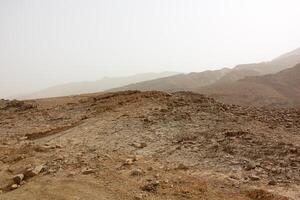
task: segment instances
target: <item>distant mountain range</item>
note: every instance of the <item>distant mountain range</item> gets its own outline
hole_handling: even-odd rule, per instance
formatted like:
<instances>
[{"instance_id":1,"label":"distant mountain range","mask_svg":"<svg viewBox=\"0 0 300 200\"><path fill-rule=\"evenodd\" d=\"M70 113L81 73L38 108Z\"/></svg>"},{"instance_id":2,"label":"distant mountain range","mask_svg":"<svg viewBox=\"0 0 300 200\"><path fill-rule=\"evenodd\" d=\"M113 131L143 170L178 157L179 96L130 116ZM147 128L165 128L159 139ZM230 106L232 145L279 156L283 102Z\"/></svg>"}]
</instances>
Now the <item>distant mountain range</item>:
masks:
<instances>
[{"instance_id":1,"label":"distant mountain range","mask_svg":"<svg viewBox=\"0 0 300 200\"><path fill-rule=\"evenodd\" d=\"M218 81L222 82L235 81L244 78L248 76L255 76L268 74L275 73L280 71L294 66L300 62L300 48L288 53L280 56L273 60L268 62L248 64L238 65L234 69L224 68L220 70L207 71L196 73L182 74L154 80L146 81L117 88L112 89L112 91L125 90L131 90L135 89L140 90L160 90L169 91L192 90L197 89L200 87L209 85L214 83Z\"/></svg>"},{"instance_id":2,"label":"distant mountain range","mask_svg":"<svg viewBox=\"0 0 300 200\"><path fill-rule=\"evenodd\" d=\"M187 91L192 90L196 88L214 83L219 80L231 70L227 68L223 68L225 69L210 71L206 71L199 73L180 74L163 78L132 84L118 88L111 89L110 91L131 90L140 90L144 91L149 90L159 90L171 92L176 91L180 91L185 90Z\"/></svg>"},{"instance_id":3,"label":"distant mountain range","mask_svg":"<svg viewBox=\"0 0 300 200\"><path fill-rule=\"evenodd\" d=\"M175 72L153 73L138 74L133 76L123 77L107 77L97 81L91 82L80 82L58 85L29 95L18 97L22 99L28 99L52 97L73 95L106 91L139 90L143 91L150 90L155 90L171 92L180 91L192 91L209 95L224 103L263 106L300 106L300 48L282 55L268 62L246 64L238 65L232 69L228 68L224 68L219 70L210 70L198 73L180 74Z\"/></svg>"},{"instance_id":4,"label":"distant mountain range","mask_svg":"<svg viewBox=\"0 0 300 200\"><path fill-rule=\"evenodd\" d=\"M149 73L137 74L132 76L122 77L105 77L100 80L88 82L77 82L59 85L47 88L43 90L30 94L20 96L15 98L20 99L32 99L52 97L75 95L87 93L92 93L99 92L113 88L144 81L149 80L170 76L178 74L177 72L164 72L160 73Z\"/></svg>"},{"instance_id":5,"label":"distant mountain range","mask_svg":"<svg viewBox=\"0 0 300 200\"><path fill-rule=\"evenodd\" d=\"M226 68L219 70L207 71L196 73L183 74L132 84L117 88L112 89L109 91L132 90L160 90L169 92L182 91L193 91L211 95L219 100L229 103L234 103L252 105L293 105L298 104L299 98L299 88L300 82L298 77L300 76L298 71L300 60L300 48L282 55L268 62L238 65L232 69Z\"/></svg>"}]
</instances>

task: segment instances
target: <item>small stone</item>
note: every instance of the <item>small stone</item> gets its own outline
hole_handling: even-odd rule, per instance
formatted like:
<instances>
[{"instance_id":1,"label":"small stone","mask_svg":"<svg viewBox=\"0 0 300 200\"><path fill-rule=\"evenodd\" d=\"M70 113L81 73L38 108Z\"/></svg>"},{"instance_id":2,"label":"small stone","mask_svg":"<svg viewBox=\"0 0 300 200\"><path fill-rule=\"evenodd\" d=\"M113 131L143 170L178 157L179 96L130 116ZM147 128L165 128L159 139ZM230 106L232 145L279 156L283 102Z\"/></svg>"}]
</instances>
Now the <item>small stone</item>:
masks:
<instances>
[{"instance_id":1,"label":"small stone","mask_svg":"<svg viewBox=\"0 0 300 200\"><path fill-rule=\"evenodd\" d=\"M181 170L188 170L188 167L182 163L180 163L177 167L176 169Z\"/></svg>"},{"instance_id":2,"label":"small stone","mask_svg":"<svg viewBox=\"0 0 300 200\"><path fill-rule=\"evenodd\" d=\"M288 122L285 126L286 128L290 128L294 125L293 124L292 122Z\"/></svg>"},{"instance_id":3,"label":"small stone","mask_svg":"<svg viewBox=\"0 0 300 200\"><path fill-rule=\"evenodd\" d=\"M45 168L45 166L43 165L39 165L32 169L28 169L24 174L24 175L26 178L30 178L35 176L42 172Z\"/></svg>"},{"instance_id":4,"label":"small stone","mask_svg":"<svg viewBox=\"0 0 300 200\"><path fill-rule=\"evenodd\" d=\"M276 167L270 169L272 173L278 173L279 169L278 171L278 168L274 168Z\"/></svg>"},{"instance_id":5,"label":"small stone","mask_svg":"<svg viewBox=\"0 0 300 200\"><path fill-rule=\"evenodd\" d=\"M150 192L154 192L157 191L159 185L160 185L159 181L155 181L148 183L140 188L144 191Z\"/></svg>"},{"instance_id":6,"label":"small stone","mask_svg":"<svg viewBox=\"0 0 300 200\"><path fill-rule=\"evenodd\" d=\"M19 174L13 177L14 184L15 183L16 184L20 184L24 178L24 174Z\"/></svg>"},{"instance_id":7,"label":"small stone","mask_svg":"<svg viewBox=\"0 0 300 200\"><path fill-rule=\"evenodd\" d=\"M44 145L42 146L37 146L33 149L37 152L41 152L42 153L49 152L50 149L51 151L52 147L50 146Z\"/></svg>"},{"instance_id":8,"label":"small stone","mask_svg":"<svg viewBox=\"0 0 300 200\"><path fill-rule=\"evenodd\" d=\"M252 162L248 162L245 166L245 170L249 171L253 169L255 169L256 165L256 164Z\"/></svg>"},{"instance_id":9,"label":"small stone","mask_svg":"<svg viewBox=\"0 0 300 200\"><path fill-rule=\"evenodd\" d=\"M67 174L67 177L72 177L76 175L76 173L75 172L71 172Z\"/></svg>"},{"instance_id":10,"label":"small stone","mask_svg":"<svg viewBox=\"0 0 300 200\"><path fill-rule=\"evenodd\" d=\"M141 149L147 147L147 144L145 143L133 143L132 146L136 148L140 148Z\"/></svg>"},{"instance_id":11,"label":"small stone","mask_svg":"<svg viewBox=\"0 0 300 200\"><path fill-rule=\"evenodd\" d=\"M144 172L140 169L133 169L130 174L132 176L140 176L144 174Z\"/></svg>"},{"instance_id":12,"label":"small stone","mask_svg":"<svg viewBox=\"0 0 300 200\"><path fill-rule=\"evenodd\" d=\"M137 161L142 159L144 157L140 155L135 155L132 157L133 161Z\"/></svg>"},{"instance_id":13,"label":"small stone","mask_svg":"<svg viewBox=\"0 0 300 200\"><path fill-rule=\"evenodd\" d=\"M27 182L25 181L21 181L21 183L19 185L21 186L25 184Z\"/></svg>"},{"instance_id":14,"label":"small stone","mask_svg":"<svg viewBox=\"0 0 300 200\"><path fill-rule=\"evenodd\" d=\"M290 152L293 153L297 153L297 148L296 147L292 147L291 149L290 147Z\"/></svg>"},{"instance_id":15,"label":"small stone","mask_svg":"<svg viewBox=\"0 0 300 200\"><path fill-rule=\"evenodd\" d=\"M169 179L168 181L167 179L163 181L163 183L168 184L169 183Z\"/></svg>"},{"instance_id":16,"label":"small stone","mask_svg":"<svg viewBox=\"0 0 300 200\"><path fill-rule=\"evenodd\" d=\"M143 194L139 194L134 196L134 200L142 200L144 195Z\"/></svg>"},{"instance_id":17,"label":"small stone","mask_svg":"<svg viewBox=\"0 0 300 200\"><path fill-rule=\"evenodd\" d=\"M164 113L169 111L167 110L169 109L164 108L161 108L160 111Z\"/></svg>"},{"instance_id":18,"label":"small stone","mask_svg":"<svg viewBox=\"0 0 300 200\"><path fill-rule=\"evenodd\" d=\"M126 159L124 165L132 165L134 161L134 160L130 158L131 159Z\"/></svg>"},{"instance_id":19,"label":"small stone","mask_svg":"<svg viewBox=\"0 0 300 200\"><path fill-rule=\"evenodd\" d=\"M292 179L292 175L290 173L286 173L286 175L285 175L288 180Z\"/></svg>"},{"instance_id":20,"label":"small stone","mask_svg":"<svg viewBox=\"0 0 300 200\"><path fill-rule=\"evenodd\" d=\"M14 185L11 185L10 189L13 190L17 189L18 187L18 185L16 184L12 184Z\"/></svg>"},{"instance_id":21,"label":"small stone","mask_svg":"<svg viewBox=\"0 0 300 200\"><path fill-rule=\"evenodd\" d=\"M36 166L33 171L35 174L38 174L42 172L45 168L45 166L43 165L38 165L40 166Z\"/></svg>"},{"instance_id":22,"label":"small stone","mask_svg":"<svg viewBox=\"0 0 300 200\"><path fill-rule=\"evenodd\" d=\"M277 184L278 183L274 180L270 180L268 183L268 185L269 185L273 186Z\"/></svg>"},{"instance_id":23,"label":"small stone","mask_svg":"<svg viewBox=\"0 0 300 200\"><path fill-rule=\"evenodd\" d=\"M95 170L91 169L83 169L82 172L82 174L86 175L95 173Z\"/></svg>"},{"instance_id":24,"label":"small stone","mask_svg":"<svg viewBox=\"0 0 300 200\"><path fill-rule=\"evenodd\" d=\"M20 137L19 140L22 141L27 140L29 138L26 136L22 136L24 137Z\"/></svg>"},{"instance_id":25,"label":"small stone","mask_svg":"<svg viewBox=\"0 0 300 200\"><path fill-rule=\"evenodd\" d=\"M249 176L250 180L255 181L261 180L259 179L261 178L255 175L251 175Z\"/></svg>"},{"instance_id":26,"label":"small stone","mask_svg":"<svg viewBox=\"0 0 300 200\"><path fill-rule=\"evenodd\" d=\"M143 121L147 123L151 122L150 121L150 119L146 118L144 118Z\"/></svg>"},{"instance_id":27,"label":"small stone","mask_svg":"<svg viewBox=\"0 0 300 200\"><path fill-rule=\"evenodd\" d=\"M160 177L160 173L159 175L158 173L154 175L155 178L159 178Z\"/></svg>"},{"instance_id":28,"label":"small stone","mask_svg":"<svg viewBox=\"0 0 300 200\"><path fill-rule=\"evenodd\" d=\"M232 173L229 177L230 179L239 180L241 179L237 176L233 174Z\"/></svg>"},{"instance_id":29,"label":"small stone","mask_svg":"<svg viewBox=\"0 0 300 200\"><path fill-rule=\"evenodd\" d=\"M147 168L148 171L152 171L153 170L153 166L152 168L151 166Z\"/></svg>"},{"instance_id":30,"label":"small stone","mask_svg":"<svg viewBox=\"0 0 300 200\"><path fill-rule=\"evenodd\" d=\"M56 173L56 170L54 169L49 169L48 172L49 173L51 174Z\"/></svg>"}]
</instances>

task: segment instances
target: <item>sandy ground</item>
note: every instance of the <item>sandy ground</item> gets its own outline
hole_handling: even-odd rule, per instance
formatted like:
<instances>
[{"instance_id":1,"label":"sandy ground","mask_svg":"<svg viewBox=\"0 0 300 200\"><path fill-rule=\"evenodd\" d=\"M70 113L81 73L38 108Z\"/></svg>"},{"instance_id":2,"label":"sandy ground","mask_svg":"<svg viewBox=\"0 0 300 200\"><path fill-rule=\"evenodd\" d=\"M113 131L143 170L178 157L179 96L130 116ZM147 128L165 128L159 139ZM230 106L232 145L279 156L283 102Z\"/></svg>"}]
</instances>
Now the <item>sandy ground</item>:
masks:
<instances>
[{"instance_id":1,"label":"sandy ground","mask_svg":"<svg viewBox=\"0 0 300 200\"><path fill-rule=\"evenodd\" d=\"M76 200L95 199L156 199L170 199L245 200L263 200L300 199L300 111L295 109L273 109L235 106L222 104L202 95L186 92L170 94L159 92L146 92L129 91L117 93L96 94L28 101L0 101L0 154L0 199L72 199ZM17 178L20 174L25 177Z\"/></svg>"}]
</instances>

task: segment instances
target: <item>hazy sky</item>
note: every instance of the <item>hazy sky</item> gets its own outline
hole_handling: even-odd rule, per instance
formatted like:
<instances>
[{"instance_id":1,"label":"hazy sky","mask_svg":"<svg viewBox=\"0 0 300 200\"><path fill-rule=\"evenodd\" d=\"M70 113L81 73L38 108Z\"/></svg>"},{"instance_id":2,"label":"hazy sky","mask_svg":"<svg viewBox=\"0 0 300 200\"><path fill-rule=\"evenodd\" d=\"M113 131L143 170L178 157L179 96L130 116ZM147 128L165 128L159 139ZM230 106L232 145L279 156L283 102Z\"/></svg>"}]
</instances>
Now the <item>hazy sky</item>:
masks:
<instances>
[{"instance_id":1,"label":"hazy sky","mask_svg":"<svg viewBox=\"0 0 300 200\"><path fill-rule=\"evenodd\" d=\"M300 0L295 0L0 0L0 97L29 92L49 86L67 82L85 80L94 80L106 76L119 76L144 72L177 71L181 72L200 71L225 67L231 67L237 64L269 60L283 53L300 47Z\"/></svg>"}]
</instances>

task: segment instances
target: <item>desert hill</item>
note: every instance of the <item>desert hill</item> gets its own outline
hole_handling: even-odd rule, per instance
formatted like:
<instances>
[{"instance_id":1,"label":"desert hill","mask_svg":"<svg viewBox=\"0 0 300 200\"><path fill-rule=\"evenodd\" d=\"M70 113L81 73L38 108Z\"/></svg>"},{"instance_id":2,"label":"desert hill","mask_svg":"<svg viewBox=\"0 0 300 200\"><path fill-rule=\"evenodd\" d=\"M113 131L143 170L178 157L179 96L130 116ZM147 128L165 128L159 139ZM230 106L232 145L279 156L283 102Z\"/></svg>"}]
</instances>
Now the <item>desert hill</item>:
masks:
<instances>
[{"instance_id":1,"label":"desert hill","mask_svg":"<svg viewBox=\"0 0 300 200\"><path fill-rule=\"evenodd\" d=\"M295 200L300 198L299 156L300 150L300 111L295 109L275 109L248 107L220 103L211 98L196 93L186 92L167 93L154 91L150 92L127 91L123 92L94 94L24 101L16 101L0 100L0 200L51 199L119 200L128 199L157 200L163 199L178 200L188 199L193 200L205 199L212 200Z\"/></svg>"},{"instance_id":2,"label":"desert hill","mask_svg":"<svg viewBox=\"0 0 300 200\"><path fill-rule=\"evenodd\" d=\"M55 97L73 95L100 92L112 88L139 82L170 76L177 74L177 72L163 72L161 73L151 73L137 74L132 76L122 77L105 77L99 80L90 82L77 82L59 85L51 87L45 89L31 94L24 95L15 98L20 99L33 99L40 98Z\"/></svg>"},{"instance_id":3,"label":"desert hill","mask_svg":"<svg viewBox=\"0 0 300 200\"><path fill-rule=\"evenodd\" d=\"M298 64L293 67L274 74L259 76L246 77L246 78L233 82L228 83L220 82L213 84L209 86L200 88L196 91L207 94L221 101L226 103L243 104L261 106L300 106L300 64Z\"/></svg>"}]
</instances>

